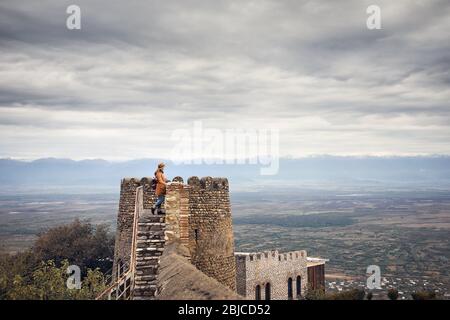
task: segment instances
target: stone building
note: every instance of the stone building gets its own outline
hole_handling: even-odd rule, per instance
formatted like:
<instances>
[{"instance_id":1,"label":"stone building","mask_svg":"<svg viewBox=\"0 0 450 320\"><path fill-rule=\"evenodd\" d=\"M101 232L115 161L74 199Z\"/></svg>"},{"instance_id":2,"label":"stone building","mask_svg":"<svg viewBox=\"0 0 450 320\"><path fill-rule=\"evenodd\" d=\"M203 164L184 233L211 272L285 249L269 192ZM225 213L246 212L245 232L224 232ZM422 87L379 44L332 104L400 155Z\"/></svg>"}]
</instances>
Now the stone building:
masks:
<instances>
[{"instance_id":1,"label":"stone building","mask_svg":"<svg viewBox=\"0 0 450 320\"><path fill-rule=\"evenodd\" d=\"M277 300L299 299L304 296L308 288L315 289L325 289L325 259L313 258L308 257L305 250L281 253L275 250L257 253L245 253L239 252L235 253L237 276L237 293L250 299L260 300L263 299L268 300L272 299Z\"/></svg>"}]
</instances>

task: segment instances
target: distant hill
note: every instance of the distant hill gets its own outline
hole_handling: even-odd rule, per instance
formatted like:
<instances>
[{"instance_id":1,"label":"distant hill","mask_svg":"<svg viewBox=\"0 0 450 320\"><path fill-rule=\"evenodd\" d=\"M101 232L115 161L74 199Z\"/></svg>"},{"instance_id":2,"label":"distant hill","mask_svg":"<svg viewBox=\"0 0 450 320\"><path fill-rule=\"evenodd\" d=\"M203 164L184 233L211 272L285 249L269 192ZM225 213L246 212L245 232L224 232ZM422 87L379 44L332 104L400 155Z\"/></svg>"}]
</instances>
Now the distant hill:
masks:
<instances>
[{"instance_id":1,"label":"distant hill","mask_svg":"<svg viewBox=\"0 0 450 320\"><path fill-rule=\"evenodd\" d=\"M338 185L378 184L385 185L446 186L450 186L450 157L446 156L424 157L352 157L319 156L296 159L281 158L279 173L273 176L260 176L259 165L174 165L168 160L167 174L169 178L179 175L185 178L193 175L202 176L226 176L232 181L234 187L256 185L278 187L316 183L330 183ZM117 189L121 177L134 177L152 176L158 160L154 159L142 159L119 162L112 162L99 159L76 161L68 159L47 158L29 162L9 159L0 159L0 184L3 189L10 187L69 186L110 187Z\"/></svg>"}]
</instances>

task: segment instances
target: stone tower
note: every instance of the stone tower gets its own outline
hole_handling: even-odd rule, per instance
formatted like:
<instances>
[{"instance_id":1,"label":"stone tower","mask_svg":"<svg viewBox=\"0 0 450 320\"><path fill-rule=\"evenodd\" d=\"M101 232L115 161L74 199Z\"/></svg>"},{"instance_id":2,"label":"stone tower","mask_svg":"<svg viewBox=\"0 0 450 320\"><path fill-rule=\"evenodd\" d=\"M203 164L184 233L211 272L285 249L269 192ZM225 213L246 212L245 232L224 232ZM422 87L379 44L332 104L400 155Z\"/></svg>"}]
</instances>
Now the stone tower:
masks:
<instances>
[{"instance_id":1,"label":"stone tower","mask_svg":"<svg viewBox=\"0 0 450 320\"><path fill-rule=\"evenodd\" d=\"M165 207L164 226L163 230L165 242L177 242L188 249L190 262L199 270L235 291L236 287L236 265L234 255L234 243L228 181L224 178L216 178L206 177L201 179L194 177L188 178L188 183L184 184L182 178L176 177L167 188ZM151 188L152 178L128 178L121 181L120 203L118 212L113 275L117 274L118 268L121 264L126 268L131 259L133 240L133 224L135 212L142 212L150 209L155 200L154 192ZM141 198L137 197L137 189L142 194ZM157 250L163 252L163 247Z\"/></svg>"},{"instance_id":2,"label":"stone tower","mask_svg":"<svg viewBox=\"0 0 450 320\"><path fill-rule=\"evenodd\" d=\"M117 219L117 225L115 241L115 247L113 269L113 278L117 274L117 270L119 263L124 266L127 267L130 261L132 245L133 231L133 224L136 207L137 188L143 186L143 209L150 209L156 198L153 190L151 190L151 184L152 178L145 177L141 179L133 178L125 178L121 180L120 194L119 207Z\"/></svg>"},{"instance_id":3,"label":"stone tower","mask_svg":"<svg viewBox=\"0 0 450 320\"><path fill-rule=\"evenodd\" d=\"M196 177L192 177L188 179L189 193L189 248L191 255L192 263L200 270L209 276L216 279L234 290L236 289L236 270L234 254L234 244L228 180L224 178L214 178L208 177L200 179Z\"/></svg>"}]
</instances>

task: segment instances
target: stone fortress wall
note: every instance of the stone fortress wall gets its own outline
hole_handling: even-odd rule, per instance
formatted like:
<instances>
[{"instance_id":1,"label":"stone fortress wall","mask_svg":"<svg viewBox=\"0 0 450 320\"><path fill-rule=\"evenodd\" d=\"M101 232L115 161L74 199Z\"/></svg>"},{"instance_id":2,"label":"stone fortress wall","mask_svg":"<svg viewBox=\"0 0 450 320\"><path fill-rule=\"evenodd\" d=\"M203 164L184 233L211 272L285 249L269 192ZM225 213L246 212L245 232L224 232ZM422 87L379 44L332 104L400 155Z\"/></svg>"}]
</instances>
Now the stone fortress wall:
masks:
<instances>
[{"instance_id":1,"label":"stone fortress wall","mask_svg":"<svg viewBox=\"0 0 450 320\"><path fill-rule=\"evenodd\" d=\"M236 290L236 269L234 255L234 244L228 183L227 179L206 177L201 179L194 177L188 178L188 183L184 185L182 177L176 177L171 184L167 186L167 192L165 206L165 241L178 241L188 248L190 262L204 273L233 290ZM155 200L155 195L151 187L152 178L126 178L121 181L120 203L118 212L113 275L117 274L118 264L128 264L130 260L132 244L133 223L136 206L136 189L142 186L143 192L143 209L150 209Z\"/></svg>"},{"instance_id":2,"label":"stone fortress wall","mask_svg":"<svg viewBox=\"0 0 450 320\"><path fill-rule=\"evenodd\" d=\"M288 300L288 283L291 278L292 298L295 299L300 295L304 295L308 286L307 271L307 254L305 250L284 253L280 253L276 250L272 251L267 251L259 253L236 253L237 285L237 293L250 299L256 299L257 295L261 299L268 299L266 291L270 291L270 299L281 300ZM301 292L297 292L297 276L299 280ZM261 290L258 295L256 290Z\"/></svg>"},{"instance_id":3,"label":"stone fortress wall","mask_svg":"<svg viewBox=\"0 0 450 320\"><path fill-rule=\"evenodd\" d=\"M154 191L151 188L151 184L152 178L145 177L141 179L135 178L125 178L121 180L120 192L119 209L117 219L117 223L114 258L113 269L113 277L117 276L117 268L120 260L121 265L127 266L130 262L132 243L132 237L134 216L136 207L136 192L138 187L143 186L143 205L144 209L150 209L156 198Z\"/></svg>"}]
</instances>

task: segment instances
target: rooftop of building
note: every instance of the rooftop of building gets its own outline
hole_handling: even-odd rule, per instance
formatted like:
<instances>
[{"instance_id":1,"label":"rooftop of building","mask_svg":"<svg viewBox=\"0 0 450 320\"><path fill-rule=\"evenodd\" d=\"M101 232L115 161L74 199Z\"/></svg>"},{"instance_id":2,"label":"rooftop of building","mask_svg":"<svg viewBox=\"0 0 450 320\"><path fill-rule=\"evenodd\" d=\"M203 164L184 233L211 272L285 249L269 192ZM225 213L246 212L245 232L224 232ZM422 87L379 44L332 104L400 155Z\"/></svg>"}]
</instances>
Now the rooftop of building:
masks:
<instances>
[{"instance_id":1,"label":"rooftop of building","mask_svg":"<svg viewBox=\"0 0 450 320\"><path fill-rule=\"evenodd\" d=\"M327 261L328 263L329 259L325 259L316 257L307 257L307 267L311 267L319 265L324 265Z\"/></svg>"}]
</instances>

